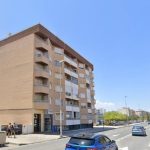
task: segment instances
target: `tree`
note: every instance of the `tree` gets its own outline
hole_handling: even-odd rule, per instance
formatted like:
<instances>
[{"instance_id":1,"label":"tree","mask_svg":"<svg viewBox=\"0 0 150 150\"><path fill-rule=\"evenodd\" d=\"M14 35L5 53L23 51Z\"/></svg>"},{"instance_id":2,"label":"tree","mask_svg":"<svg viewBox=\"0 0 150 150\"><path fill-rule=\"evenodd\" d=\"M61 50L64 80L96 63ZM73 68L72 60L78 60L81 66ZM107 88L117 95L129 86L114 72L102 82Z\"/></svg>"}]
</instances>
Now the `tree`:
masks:
<instances>
[{"instance_id":1,"label":"tree","mask_svg":"<svg viewBox=\"0 0 150 150\"><path fill-rule=\"evenodd\" d=\"M106 112L104 115L104 120L110 123L112 121L125 121L127 117L126 115L120 113L115 111L110 111L112 112Z\"/></svg>"}]
</instances>

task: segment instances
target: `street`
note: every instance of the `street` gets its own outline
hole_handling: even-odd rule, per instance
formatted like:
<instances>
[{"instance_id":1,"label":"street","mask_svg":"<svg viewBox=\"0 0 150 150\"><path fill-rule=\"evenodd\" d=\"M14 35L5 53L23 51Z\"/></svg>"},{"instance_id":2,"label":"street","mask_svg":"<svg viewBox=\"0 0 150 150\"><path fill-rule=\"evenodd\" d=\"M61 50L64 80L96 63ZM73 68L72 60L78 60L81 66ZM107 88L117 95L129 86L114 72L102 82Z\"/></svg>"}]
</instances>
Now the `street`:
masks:
<instances>
[{"instance_id":1,"label":"street","mask_svg":"<svg viewBox=\"0 0 150 150\"><path fill-rule=\"evenodd\" d=\"M145 123L143 123L141 124L145 126L147 132L147 136L146 137L140 136L132 136L131 133L132 126L129 126L116 129L102 132L100 133L103 134L107 135L110 139L115 140L119 148L119 150L150 150L150 143L149 139L150 135L150 126L149 126ZM1 148L2 150L5 149L24 150L50 150L48 149L55 150L64 150L66 144L69 139L70 138L63 138L63 139L48 141L50 142L45 142L41 143L28 145L16 147L16 146L10 148L6 147L5 148Z\"/></svg>"}]
</instances>

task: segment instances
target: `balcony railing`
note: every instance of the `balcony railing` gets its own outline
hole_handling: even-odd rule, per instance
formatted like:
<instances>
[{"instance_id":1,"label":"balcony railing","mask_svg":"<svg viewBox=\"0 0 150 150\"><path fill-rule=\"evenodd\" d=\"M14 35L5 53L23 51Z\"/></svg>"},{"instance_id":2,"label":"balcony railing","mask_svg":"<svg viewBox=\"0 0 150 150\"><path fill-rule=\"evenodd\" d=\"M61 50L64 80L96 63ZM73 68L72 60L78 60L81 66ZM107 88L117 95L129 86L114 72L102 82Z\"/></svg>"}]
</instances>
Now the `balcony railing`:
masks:
<instances>
[{"instance_id":1,"label":"balcony railing","mask_svg":"<svg viewBox=\"0 0 150 150\"><path fill-rule=\"evenodd\" d=\"M48 85L44 84L46 85L42 84L44 85L37 84L39 85L35 85L34 88L34 92L37 93L44 93L48 94L49 92L49 90Z\"/></svg>"},{"instance_id":2,"label":"balcony railing","mask_svg":"<svg viewBox=\"0 0 150 150\"><path fill-rule=\"evenodd\" d=\"M34 108L39 109L49 109L49 100L47 99L35 99L34 102Z\"/></svg>"},{"instance_id":3,"label":"balcony railing","mask_svg":"<svg viewBox=\"0 0 150 150\"><path fill-rule=\"evenodd\" d=\"M64 61L68 62L68 63L77 68L77 63L72 59L66 55L64 55Z\"/></svg>"},{"instance_id":4,"label":"balcony railing","mask_svg":"<svg viewBox=\"0 0 150 150\"><path fill-rule=\"evenodd\" d=\"M38 49L45 50L43 51L48 51L48 50L50 47L47 42L40 38L41 37L36 36L35 41L35 47Z\"/></svg>"},{"instance_id":5,"label":"balcony railing","mask_svg":"<svg viewBox=\"0 0 150 150\"><path fill-rule=\"evenodd\" d=\"M46 64L50 63L49 62L49 59L47 55L41 54L35 54L35 62L42 62Z\"/></svg>"},{"instance_id":6,"label":"balcony railing","mask_svg":"<svg viewBox=\"0 0 150 150\"><path fill-rule=\"evenodd\" d=\"M66 98L72 99L79 100L79 95L78 94L76 95L72 95L71 93L67 92L66 93Z\"/></svg>"},{"instance_id":7,"label":"balcony railing","mask_svg":"<svg viewBox=\"0 0 150 150\"><path fill-rule=\"evenodd\" d=\"M75 106L71 105L72 106L68 105L66 107L66 111L71 111L80 112L80 110L79 106Z\"/></svg>"},{"instance_id":8,"label":"balcony railing","mask_svg":"<svg viewBox=\"0 0 150 150\"><path fill-rule=\"evenodd\" d=\"M75 72L73 72L73 71L66 68L64 68L64 72L70 75L71 76L76 77L74 78L78 78L78 74Z\"/></svg>"},{"instance_id":9,"label":"balcony railing","mask_svg":"<svg viewBox=\"0 0 150 150\"><path fill-rule=\"evenodd\" d=\"M36 99L38 100L34 100L34 102L43 103L48 103L50 101L47 99L38 99L40 100Z\"/></svg>"},{"instance_id":10,"label":"balcony railing","mask_svg":"<svg viewBox=\"0 0 150 150\"><path fill-rule=\"evenodd\" d=\"M48 70L47 69L43 69L35 68L35 75L36 77L40 77L49 78L50 75Z\"/></svg>"}]
</instances>

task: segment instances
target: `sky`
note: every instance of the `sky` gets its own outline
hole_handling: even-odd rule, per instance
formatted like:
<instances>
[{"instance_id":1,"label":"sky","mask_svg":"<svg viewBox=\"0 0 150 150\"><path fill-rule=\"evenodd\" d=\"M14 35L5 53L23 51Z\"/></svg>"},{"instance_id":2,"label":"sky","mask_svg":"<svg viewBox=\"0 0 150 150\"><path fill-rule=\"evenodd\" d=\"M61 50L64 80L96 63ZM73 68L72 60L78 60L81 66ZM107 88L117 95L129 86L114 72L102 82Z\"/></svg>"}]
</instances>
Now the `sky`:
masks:
<instances>
[{"instance_id":1,"label":"sky","mask_svg":"<svg viewBox=\"0 0 150 150\"><path fill-rule=\"evenodd\" d=\"M150 0L73 0L1 0L0 3L0 40L6 38L9 32L13 34L39 23L40 23L87 59L94 65L95 83L95 98L97 101L97 107L104 107L109 110L125 106L125 95L126 97L127 106L136 109L150 110L150 18L149 20L150 12Z\"/></svg>"}]
</instances>

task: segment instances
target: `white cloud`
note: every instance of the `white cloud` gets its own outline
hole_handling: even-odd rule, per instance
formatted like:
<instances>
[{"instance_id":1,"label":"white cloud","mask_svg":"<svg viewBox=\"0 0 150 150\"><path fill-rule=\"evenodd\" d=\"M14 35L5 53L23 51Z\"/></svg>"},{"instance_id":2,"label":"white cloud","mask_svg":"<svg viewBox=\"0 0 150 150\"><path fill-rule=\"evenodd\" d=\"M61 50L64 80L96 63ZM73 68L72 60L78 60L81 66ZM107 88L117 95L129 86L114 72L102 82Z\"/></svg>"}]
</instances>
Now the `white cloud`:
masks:
<instances>
[{"instance_id":1,"label":"white cloud","mask_svg":"<svg viewBox=\"0 0 150 150\"><path fill-rule=\"evenodd\" d=\"M117 110L118 109L116 105L114 103L110 102L101 101L97 100L96 103L96 109L104 108L105 109L108 111Z\"/></svg>"}]
</instances>

